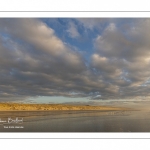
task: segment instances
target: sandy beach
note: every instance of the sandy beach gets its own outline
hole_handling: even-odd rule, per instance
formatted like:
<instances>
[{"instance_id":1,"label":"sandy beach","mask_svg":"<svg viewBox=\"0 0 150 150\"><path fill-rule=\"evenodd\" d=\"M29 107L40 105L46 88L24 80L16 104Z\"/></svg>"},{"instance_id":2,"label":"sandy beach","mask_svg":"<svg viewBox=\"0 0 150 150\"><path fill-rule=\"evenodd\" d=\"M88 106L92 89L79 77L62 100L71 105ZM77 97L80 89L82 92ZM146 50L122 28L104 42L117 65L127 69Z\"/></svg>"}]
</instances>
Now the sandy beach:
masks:
<instances>
[{"instance_id":1,"label":"sandy beach","mask_svg":"<svg viewBox=\"0 0 150 150\"><path fill-rule=\"evenodd\" d=\"M59 110L129 110L129 108L114 107L102 106L98 106L82 105L73 105L57 104L27 104L11 103L0 103L0 111L50 111L54 110L52 111Z\"/></svg>"}]
</instances>

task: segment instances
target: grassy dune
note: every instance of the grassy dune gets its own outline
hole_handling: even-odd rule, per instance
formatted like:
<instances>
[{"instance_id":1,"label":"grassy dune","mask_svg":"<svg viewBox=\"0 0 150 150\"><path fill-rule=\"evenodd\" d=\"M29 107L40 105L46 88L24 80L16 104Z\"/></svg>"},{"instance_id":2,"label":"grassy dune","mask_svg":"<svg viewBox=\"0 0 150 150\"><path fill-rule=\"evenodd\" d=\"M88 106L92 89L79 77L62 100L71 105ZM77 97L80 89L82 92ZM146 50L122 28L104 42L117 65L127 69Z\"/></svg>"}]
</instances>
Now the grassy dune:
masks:
<instances>
[{"instance_id":1,"label":"grassy dune","mask_svg":"<svg viewBox=\"0 0 150 150\"><path fill-rule=\"evenodd\" d=\"M64 110L128 110L128 108L111 107L105 106L97 106L81 105L73 105L57 104L27 104L11 103L0 103L0 111L23 111L21 110L26 111L47 111Z\"/></svg>"}]
</instances>

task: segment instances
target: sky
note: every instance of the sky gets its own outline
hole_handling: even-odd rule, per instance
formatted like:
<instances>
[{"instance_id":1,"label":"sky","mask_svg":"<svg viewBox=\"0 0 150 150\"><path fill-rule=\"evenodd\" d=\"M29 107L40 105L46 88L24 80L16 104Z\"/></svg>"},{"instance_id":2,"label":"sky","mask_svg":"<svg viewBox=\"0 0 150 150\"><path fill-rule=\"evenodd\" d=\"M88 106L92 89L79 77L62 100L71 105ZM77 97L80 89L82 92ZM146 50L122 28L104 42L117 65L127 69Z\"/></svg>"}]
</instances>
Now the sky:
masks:
<instances>
[{"instance_id":1,"label":"sky","mask_svg":"<svg viewBox=\"0 0 150 150\"><path fill-rule=\"evenodd\" d=\"M93 100L104 100L137 99L140 97L148 98L150 95L150 43L150 19L146 18L0 18L0 101L33 100L33 99L42 102L51 100L58 102L62 99L67 101L78 100L76 101Z\"/></svg>"}]
</instances>

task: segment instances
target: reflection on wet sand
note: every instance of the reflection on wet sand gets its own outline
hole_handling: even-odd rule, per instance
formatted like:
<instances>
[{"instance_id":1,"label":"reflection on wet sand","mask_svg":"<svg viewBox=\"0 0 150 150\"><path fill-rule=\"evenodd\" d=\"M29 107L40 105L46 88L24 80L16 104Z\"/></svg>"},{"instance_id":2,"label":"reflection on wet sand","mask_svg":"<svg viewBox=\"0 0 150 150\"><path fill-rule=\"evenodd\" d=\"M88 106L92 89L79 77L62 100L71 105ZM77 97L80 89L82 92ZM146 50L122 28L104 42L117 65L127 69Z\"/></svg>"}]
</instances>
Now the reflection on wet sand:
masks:
<instances>
[{"instance_id":1,"label":"reflection on wet sand","mask_svg":"<svg viewBox=\"0 0 150 150\"><path fill-rule=\"evenodd\" d=\"M24 121L23 122L22 126L24 126L24 128L14 129L16 128L6 128L2 127L5 125L0 125L0 131L3 132L139 132L146 131L146 132L150 131L150 122L149 115L142 115L140 111L55 111L57 112L51 111L47 112L43 111L39 112L31 112L33 111L27 112L23 112L19 111L21 112L1 112L0 118L14 117L22 117ZM17 124L13 124L13 126L15 125Z\"/></svg>"}]
</instances>

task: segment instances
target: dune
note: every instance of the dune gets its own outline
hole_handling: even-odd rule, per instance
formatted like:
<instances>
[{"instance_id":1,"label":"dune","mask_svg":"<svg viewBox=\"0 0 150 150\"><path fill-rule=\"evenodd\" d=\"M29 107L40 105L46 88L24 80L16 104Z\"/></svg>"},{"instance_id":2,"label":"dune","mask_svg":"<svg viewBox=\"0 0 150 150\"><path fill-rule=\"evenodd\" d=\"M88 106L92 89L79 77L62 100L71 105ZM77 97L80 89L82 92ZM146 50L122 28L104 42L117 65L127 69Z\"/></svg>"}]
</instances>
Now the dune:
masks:
<instances>
[{"instance_id":1,"label":"dune","mask_svg":"<svg viewBox=\"0 0 150 150\"><path fill-rule=\"evenodd\" d=\"M129 108L117 107L100 106L96 106L84 105L74 105L58 104L28 104L12 103L0 103L0 111L48 111L65 110L129 110Z\"/></svg>"}]
</instances>

